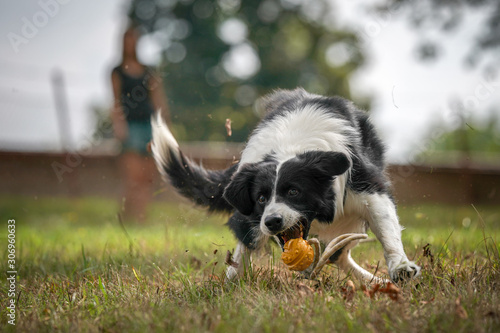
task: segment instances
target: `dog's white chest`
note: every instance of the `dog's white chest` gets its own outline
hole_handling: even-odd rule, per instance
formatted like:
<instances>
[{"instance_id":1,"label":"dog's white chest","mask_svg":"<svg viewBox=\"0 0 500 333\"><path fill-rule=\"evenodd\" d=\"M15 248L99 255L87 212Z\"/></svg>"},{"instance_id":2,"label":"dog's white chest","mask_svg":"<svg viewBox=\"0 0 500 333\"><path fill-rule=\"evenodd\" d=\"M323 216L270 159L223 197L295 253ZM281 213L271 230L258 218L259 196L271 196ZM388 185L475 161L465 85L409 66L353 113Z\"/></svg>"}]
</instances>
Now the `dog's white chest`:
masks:
<instances>
[{"instance_id":1,"label":"dog's white chest","mask_svg":"<svg viewBox=\"0 0 500 333\"><path fill-rule=\"evenodd\" d=\"M352 233L365 233L367 230L367 226L365 221L358 216L354 215L348 215L350 216L345 216L336 220L330 224L321 223L314 221L311 226L309 233L309 237L315 237L319 239L322 243L328 244L332 240L337 237L343 234Z\"/></svg>"}]
</instances>

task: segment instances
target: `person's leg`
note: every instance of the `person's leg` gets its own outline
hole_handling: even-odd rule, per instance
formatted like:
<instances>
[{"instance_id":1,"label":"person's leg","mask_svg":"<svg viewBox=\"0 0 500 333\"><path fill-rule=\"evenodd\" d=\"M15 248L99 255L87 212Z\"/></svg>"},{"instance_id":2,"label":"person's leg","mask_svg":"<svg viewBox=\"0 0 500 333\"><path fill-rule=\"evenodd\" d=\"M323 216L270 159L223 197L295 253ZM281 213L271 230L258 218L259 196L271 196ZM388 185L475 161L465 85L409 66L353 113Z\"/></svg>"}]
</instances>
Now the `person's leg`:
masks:
<instances>
[{"instance_id":1,"label":"person's leg","mask_svg":"<svg viewBox=\"0 0 500 333\"><path fill-rule=\"evenodd\" d=\"M146 207L149 201L151 195L152 169L150 161L146 157L134 152L128 152L122 155L121 163L124 171L125 180L124 219L129 220L133 219L142 222L146 219Z\"/></svg>"},{"instance_id":2,"label":"person's leg","mask_svg":"<svg viewBox=\"0 0 500 333\"><path fill-rule=\"evenodd\" d=\"M136 191L135 195L136 197L135 202L135 206L138 212L139 216L139 221L144 222L147 216L147 207L151 199L152 184L153 180L153 175L155 171L155 166L151 158L144 156L140 155L140 172L137 176L137 181L139 185Z\"/></svg>"}]
</instances>

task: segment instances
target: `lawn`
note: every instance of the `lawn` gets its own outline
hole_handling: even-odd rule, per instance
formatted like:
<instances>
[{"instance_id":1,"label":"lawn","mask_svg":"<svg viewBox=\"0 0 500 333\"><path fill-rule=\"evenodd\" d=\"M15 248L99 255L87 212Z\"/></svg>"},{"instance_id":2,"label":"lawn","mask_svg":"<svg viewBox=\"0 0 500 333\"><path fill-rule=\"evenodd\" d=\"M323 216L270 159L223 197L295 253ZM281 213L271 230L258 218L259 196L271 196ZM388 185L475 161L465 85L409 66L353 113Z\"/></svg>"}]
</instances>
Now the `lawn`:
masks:
<instances>
[{"instance_id":1,"label":"lawn","mask_svg":"<svg viewBox=\"0 0 500 333\"><path fill-rule=\"evenodd\" d=\"M224 225L225 216L209 215L187 203L156 203L150 206L150 219L143 225L120 224L116 215L119 206L113 200L98 198L69 199L61 198L16 198L2 197L0 201L0 215L4 222L0 235L1 271L8 272L7 219L16 219L16 264L17 273L15 327L7 323L9 285L4 277L0 283L2 303L0 330L37 332L54 331L157 332L391 332L455 331L460 332L500 332L500 207L450 206L399 206L399 214L404 227L403 240L408 255L423 267L422 278L400 286L393 292L373 286L364 286L332 267L325 268L317 281L304 280L286 270L279 258L279 249L273 244L257 256L244 278L232 283L224 282L225 256L235 245L235 239ZM382 250L378 242L368 242L359 245L352 254L356 261L369 270L386 273Z\"/></svg>"}]
</instances>

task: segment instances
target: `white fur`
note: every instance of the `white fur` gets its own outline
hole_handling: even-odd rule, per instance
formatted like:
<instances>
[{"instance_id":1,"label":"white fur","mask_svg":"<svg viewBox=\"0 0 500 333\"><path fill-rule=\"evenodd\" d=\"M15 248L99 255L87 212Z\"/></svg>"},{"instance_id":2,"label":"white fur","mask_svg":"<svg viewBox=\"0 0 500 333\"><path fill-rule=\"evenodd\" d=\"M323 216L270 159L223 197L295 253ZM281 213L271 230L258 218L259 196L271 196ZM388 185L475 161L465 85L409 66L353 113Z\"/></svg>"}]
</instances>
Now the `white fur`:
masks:
<instances>
[{"instance_id":1,"label":"white fur","mask_svg":"<svg viewBox=\"0 0 500 333\"><path fill-rule=\"evenodd\" d=\"M236 267L229 265L226 271L226 279L230 280L234 279L236 276L241 275L249 267L250 263L250 253L242 243L238 242L237 246L232 256L232 261L238 266Z\"/></svg>"},{"instance_id":2,"label":"white fur","mask_svg":"<svg viewBox=\"0 0 500 333\"><path fill-rule=\"evenodd\" d=\"M266 155L272 153L278 161L285 161L297 155L311 150L332 151L342 152L350 159L351 154L348 148L349 138L348 133L352 137L356 137L354 130L347 121L337 118L331 117L327 111L318 110L314 105L310 105L282 116L277 116L273 119L260 125L256 131L251 137L242 154L240 163L240 167L247 163L255 163L263 160Z\"/></svg>"},{"instance_id":3,"label":"white fur","mask_svg":"<svg viewBox=\"0 0 500 333\"><path fill-rule=\"evenodd\" d=\"M276 173L277 176L283 163L299 154L313 150L343 152L352 164L351 152L348 148L348 144L359 140L357 133L346 120L333 117L325 111L311 105L284 115L277 116L270 121L262 123L251 137L241 157L240 168L247 163L256 163L261 161L270 153L279 162ZM337 177L333 184L333 188L337 199L335 219L332 224L321 224L317 222L312 223L310 233L318 236L320 240L327 244L339 235L350 233L366 233L367 222L383 228L385 219L372 217L380 215L377 204L384 206L387 214L382 217L388 217L389 225L398 225L393 204L375 196L355 194L349 191L344 205L344 196L346 184L351 172L347 172ZM285 204L276 202L276 189L274 189L269 203L267 204L260 223L260 228L263 234L271 236L272 234L265 225L266 216L277 213L283 216L284 230L296 224L300 214ZM389 251L390 255L385 257L393 262L406 257L403 250L392 244L400 240L400 229L391 228L383 233L380 241L388 243L383 249ZM356 245L357 241L349 244L339 259L338 265L345 270L353 270L359 278L364 279L368 277L352 259L350 255L350 249ZM228 270L228 276L235 274L231 266ZM234 258L240 257L238 250ZM396 267L392 263L389 269ZM393 214L388 214L392 208Z\"/></svg>"},{"instance_id":4,"label":"white fur","mask_svg":"<svg viewBox=\"0 0 500 333\"><path fill-rule=\"evenodd\" d=\"M273 214L277 213L283 217L283 229L285 230L295 225L301 216L300 213L294 210L286 204L282 203L277 203L275 199L275 195L273 195L270 203L266 207L262 216L260 224L260 228L262 232L266 235L270 236L274 235L267 227L265 224L266 217Z\"/></svg>"},{"instance_id":5,"label":"white fur","mask_svg":"<svg viewBox=\"0 0 500 333\"><path fill-rule=\"evenodd\" d=\"M344 153L352 164L351 152L348 148L348 144L359 140L355 130L348 121L333 117L325 110L319 109L312 104L300 109L282 116L277 116L273 119L260 125L251 137L242 153L239 168L248 163L256 163L261 161L268 155L272 153L273 157L279 162L277 173L283 163L299 154L309 151L332 151ZM336 215L343 215L343 198L347 180L350 175L349 171L342 175L338 176L333 185L337 199Z\"/></svg>"},{"instance_id":6,"label":"white fur","mask_svg":"<svg viewBox=\"0 0 500 333\"><path fill-rule=\"evenodd\" d=\"M402 271L415 272L417 276L420 272L420 268L408 259L405 253L401 240L401 234L402 228L399 223L394 202L385 194L354 193L348 190L343 216L337 216L332 224L322 224L315 222L311 225L310 234L317 235L320 240L327 243L341 234L352 233L365 233L368 225L382 245L389 272L391 279L396 280L398 275ZM339 266L350 265L352 260L350 257L344 257L339 261ZM348 250L355 246L358 242L353 242L345 249Z\"/></svg>"},{"instance_id":7,"label":"white fur","mask_svg":"<svg viewBox=\"0 0 500 333\"><path fill-rule=\"evenodd\" d=\"M355 129L346 121L332 116L327 112L312 105L278 116L269 121L262 123L251 137L242 155L239 168L248 163L256 163L262 161L266 155L272 154L278 162L277 173L283 163L299 154L313 150L343 152L352 163L352 155L348 148L349 144L360 145L360 140ZM348 171L333 182L333 187L336 197L336 212L334 221L330 224L320 224L315 221L311 224L310 234L316 234L323 242L327 243L339 235L349 233L365 233L367 224L382 244L391 279L395 280L404 272L420 274L420 267L409 261L404 251L401 241L401 229L394 204L387 194L354 193L350 191L345 192L347 182L350 172ZM153 140L152 152L160 173L166 178L164 167L172 160L172 154L179 159L180 155L178 144L159 113L156 118L152 119ZM262 236L257 240L258 247L266 243L271 234L264 223L265 217L274 213L280 213L284 218L285 227L291 227L296 223L300 214L283 203L277 203L275 199L275 189L270 202L266 207L259 228ZM249 265L250 251L239 242L232 259L240 265L237 269L231 266L227 269L227 278L231 279L242 272ZM357 243L351 242L339 257L338 265L345 270L353 269L358 278L365 279L369 276L351 259L349 249ZM344 204L344 192L346 195Z\"/></svg>"},{"instance_id":8,"label":"white fur","mask_svg":"<svg viewBox=\"0 0 500 333\"><path fill-rule=\"evenodd\" d=\"M378 277L367 271L361 267L353 260L351 256L350 251L344 251L340 256L336 263L341 269L347 273L352 273L355 277L361 281L364 281L378 283L385 283L388 281Z\"/></svg>"},{"instance_id":9,"label":"white fur","mask_svg":"<svg viewBox=\"0 0 500 333\"><path fill-rule=\"evenodd\" d=\"M165 178L166 174L163 166L168 165L171 158L170 153L166 153L172 151L179 159L179 145L166 124L161 115L161 112L157 112L157 117L151 116L152 136L152 143L151 147L152 153L158 169L161 175Z\"/></svg>"},{"instance_id":10,"label":"white fur","mask_svg":"<svg viewBox=\"0 0 500 333\"><path fill-rule=\"evenodd\" d=\"M414 271L417 276L420 272L420 268L408 259L404 251L401 239L401 235L402 227L400 226L394 203L386 194L374 194L370 195L366 195L367 205L367 220L370 228L382 244L386 261L391 279L396 280L398 275L403 271L410 272Z\"/></svg>"},{"instance_id":11,"label":"white fur","mask_svg":"<svg viewBox=\"0 0 500 333\"><path fill-rule=\"evenodd\" d=\"M332 224L327 224L321 223L314 221L311 225L310 231L310 235L316 235L317 238L324 243L327 244L332 240L341 235L351 233L365 233L367 228L366 227L366 223L359 215L351 214L335 220Z\"/></svg>"}]
</instances>

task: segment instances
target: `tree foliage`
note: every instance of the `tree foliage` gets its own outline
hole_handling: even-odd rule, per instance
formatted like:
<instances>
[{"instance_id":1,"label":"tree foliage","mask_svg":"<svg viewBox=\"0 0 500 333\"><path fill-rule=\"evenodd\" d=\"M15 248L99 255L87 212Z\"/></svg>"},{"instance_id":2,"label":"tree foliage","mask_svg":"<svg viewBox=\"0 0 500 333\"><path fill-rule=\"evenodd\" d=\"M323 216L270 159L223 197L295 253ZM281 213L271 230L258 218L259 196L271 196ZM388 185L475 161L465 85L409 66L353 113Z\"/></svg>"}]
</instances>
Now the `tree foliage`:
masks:
<instances>
[{"instance_id":1,"label":"tree foliage","mask_svg":"<svg viewBox=\"0 0 500 333\"><path fill-rule=\"evenodd\" d=\"M407 17L412 26L418 30L439 31L445 34L455 32L461 25L464 21L467 13L476 12L482 12L485 18L478 33L468 46L466 43L463 48L468 48L468 54L466 59L466 63L471 66L475 66L481 62L489 53L497 57L500 49L500 1L496 0L421 0L417 1L409 0L384 0L382 4L376 7L381 13L397 13ZM439 56L442 51L438 42L425 36L418 48L419 57L423 60L433 59ZM486 67L491 69L498 66L498 61L491 61L487 60Z\"/></svg>"},{"instance_id":2,"label":"tree foliage","mask_svg":"<svg viewBox=\"0 0 500 333\"><path fill-rule=\"evenodd\" d=\"M353 32L335 28L334 9L330 1L324 0L302 1L298 0L132 0L129 15L132 20L144 27L151 36L159 41L163 48L162 67L165 89L169 99L176 134L182 140L226 140L224 122L227 117L233 120L233 135L230 140L242 142L259 119L253 107L255 100L260 96L278 88L293 88L301 86L314 93L345 96L350 99L349 77L365 61L358 39ZM366 106L367 101L361 101L362 106Z\"/></svg>"},{"instance_id":3,"label":"tree foliage","mask_svg":"<svg viewBox=\"0 0 500 333\"><path fill-rule=\"evenodd\" d=\"M500 153L500 124L499 119L496 114L492 114L489 120L484 125L478 124L471 120L465 121L461 127L445 133L437 140L433 149L436 151L459 151L464 153L468 153L472 151L490 153Z\"/></svg>"},{"instance_id":4,"label":"tree foliage","mask_svg":"<svg viewBox=\"0 0 500 333\"><path fill-rule=\"evenodd\" d=\"M498 166L498 158L500 151L500 119L497 113L493 109L488 119L485 119L481 122L468 116L462 116L461 125L453 129L442 132L442 124L434 126L432 130L433 135L429 135L430 139L425 149L419 153L417 159L426 163L436 163L466 165L473 163L477 165L485 166L490 165L496 169Z\"/></svg>"}]
</instances>

